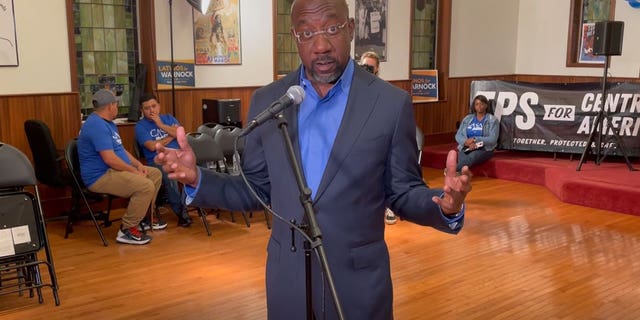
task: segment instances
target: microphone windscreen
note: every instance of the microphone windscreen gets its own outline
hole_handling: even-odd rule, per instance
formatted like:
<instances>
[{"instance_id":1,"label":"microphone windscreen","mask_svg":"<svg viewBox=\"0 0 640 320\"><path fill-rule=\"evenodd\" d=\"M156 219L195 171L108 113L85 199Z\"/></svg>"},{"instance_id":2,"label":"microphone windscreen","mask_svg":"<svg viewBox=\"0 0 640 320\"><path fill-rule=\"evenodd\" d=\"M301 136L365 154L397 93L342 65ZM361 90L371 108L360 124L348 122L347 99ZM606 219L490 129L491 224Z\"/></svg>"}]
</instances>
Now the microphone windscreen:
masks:
<instances>
[{"instance_id":1,"label":"microphone windscreen","mask_svg":"<svg viewBox=\"0 0 640 320\"><path fill-rule=\"evenodd\" d=\"M301 86L297 85L293 85L295 86L291 86L287 91L287 94L291 97L295 105L296 104L300 104L303 100L305 96L305 94L304 90Z\"/></svg>"}]
</instances>

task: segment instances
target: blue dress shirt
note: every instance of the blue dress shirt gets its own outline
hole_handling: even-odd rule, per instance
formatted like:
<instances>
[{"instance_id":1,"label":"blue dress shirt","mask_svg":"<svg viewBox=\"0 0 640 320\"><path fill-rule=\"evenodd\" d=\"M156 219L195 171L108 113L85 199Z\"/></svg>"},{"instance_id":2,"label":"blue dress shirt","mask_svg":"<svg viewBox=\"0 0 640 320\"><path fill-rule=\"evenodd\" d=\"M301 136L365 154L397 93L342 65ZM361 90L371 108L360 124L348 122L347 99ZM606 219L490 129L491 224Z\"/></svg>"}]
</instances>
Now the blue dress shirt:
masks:
<instances>
[{"instance_id":1,"label":"blue dress shirt","mask_svg":"<svg viewBox=\"0 0 640 320\"><path fill-rule=\"evenodd\" d=\"M300 106L298 116L298 132L302 166L307 185L312 190L312 198L318 189L345 111L354 72L354 61L350 59L344 72L325 96L321 98L306 76L304 65L301 69L300 84L305 89L305 98Z\"/></svg>"}]
</instances>

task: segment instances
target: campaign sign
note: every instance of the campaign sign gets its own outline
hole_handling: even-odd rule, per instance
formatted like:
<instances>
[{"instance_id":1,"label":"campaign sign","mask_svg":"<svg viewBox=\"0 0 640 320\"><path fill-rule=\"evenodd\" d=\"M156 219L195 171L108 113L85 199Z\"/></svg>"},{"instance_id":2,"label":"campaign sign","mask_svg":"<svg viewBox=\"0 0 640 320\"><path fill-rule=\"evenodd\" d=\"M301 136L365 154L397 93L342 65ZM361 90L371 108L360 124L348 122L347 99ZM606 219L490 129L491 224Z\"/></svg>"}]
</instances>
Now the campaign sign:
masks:
<instances>
[{"instance_id":1,"label":"campaign sign","mask_svg":"<svg viewBox=\"0 0 640 320\"><path fill-rule=\"evenodd\" d=\"M414 102L419 102L438 101L438 79L437 70L415 70L411 72L411 92L412 98Z\"/></svg>"},{"instance_id":2,"label":"campaign sign","mask_svg":"<svg viewBox=\"0 0 640 320\"><path fill-rule=\"evenodd\" d=\"M194 61L175 61L174 64L173 76L174 86L177 88L195 87L195 82ZM157 61L157 65L156 74L158 86L159 89L171 89L172 85L171 61Z\"/></svg>"}]
</instances>

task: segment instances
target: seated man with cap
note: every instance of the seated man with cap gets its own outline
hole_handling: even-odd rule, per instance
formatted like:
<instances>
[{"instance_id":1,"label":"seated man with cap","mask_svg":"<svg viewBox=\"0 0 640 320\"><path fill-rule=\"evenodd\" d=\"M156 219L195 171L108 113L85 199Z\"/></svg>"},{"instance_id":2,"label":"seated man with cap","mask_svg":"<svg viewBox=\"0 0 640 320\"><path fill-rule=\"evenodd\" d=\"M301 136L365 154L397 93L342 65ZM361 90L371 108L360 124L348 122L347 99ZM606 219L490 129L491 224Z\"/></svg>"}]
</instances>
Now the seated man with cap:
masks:
<instances>
[{"instance_id":1,"label":"seated man with cap","mask_svg":"<svg viewBox=\"0 0 640 320\"><path fill-rule=\"evenodd\" d=\"M145 166L126 150L122 144L117 125L113 122L118 114L118 104L119 98L111 90L101 89L94 94L92 101L94 110L82 126L78 140L78 152L82 179L90 191L98 193L105 193L129 199L129 203L122 218L122 224L118 232L116 241L121 243L141 245L151 242L151 237L143 233L138 226L146 214L149 207L153 204L160 188L162 175L157 168Z\"/></svg>"}]
</instances>

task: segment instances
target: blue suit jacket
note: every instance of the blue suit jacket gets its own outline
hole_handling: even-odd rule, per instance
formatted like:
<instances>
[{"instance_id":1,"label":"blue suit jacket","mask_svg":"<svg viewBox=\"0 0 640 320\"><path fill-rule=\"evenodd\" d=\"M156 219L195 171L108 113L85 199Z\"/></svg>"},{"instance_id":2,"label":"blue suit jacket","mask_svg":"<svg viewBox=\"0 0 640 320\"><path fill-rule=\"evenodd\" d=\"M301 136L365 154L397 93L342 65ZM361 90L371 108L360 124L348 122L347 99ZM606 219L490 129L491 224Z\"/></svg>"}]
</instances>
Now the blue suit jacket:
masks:
<instances>
[{"instance_id":1,"label":"blue suit jacket","mask_svg":"<svg viewBox=\"0 0 640 320\"><path fill-rule=\"evenodd\" d=\"M430 189L423 182L419 165L412 104L408 94L360 68L356 68L345 112L313 204L331 271L347 319L392 319L392 290L388 251L384 238L384 212L387 205L403 219L451 233L457 233L462 226L462 221L452 228L445 221L439 208L430 197L442 194L442 190ZM243 169L254 189L280 215L287 220L303 221L304 212L299 200L299 193L287 155L284 140L275 120L260 126L247 136L243 158ZM270 319L305 319L305 279L303 238L296 234L295 245L298 251L292 252L291 229L284 223L275 219L269 243L266 273L268 314ZM239 178L204 171L200 188L192 204L203 207L216 206L237 210L259 210L260 206ZM256 91L252 99L249 115L250 120L284 94L290 86L300 84L298 70L275 82ZM312 260L314 310L317 319L322 319L323 299L327 319L336 318L335 307L328 287L324 283L317 259ZM283 112L289 124L289 132L299 162L300 157L297 133L297 107L291 107Z\"/></svg>"}]
</instances>

